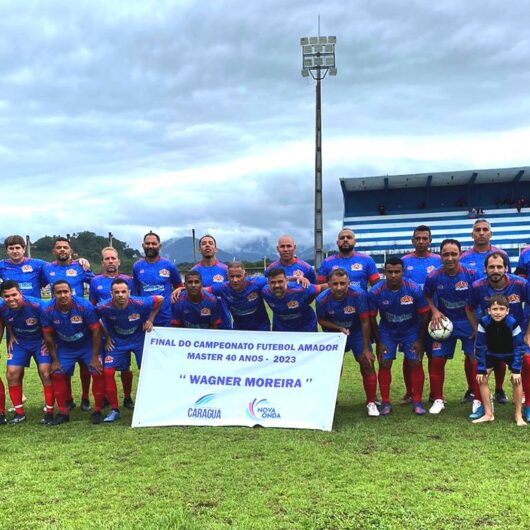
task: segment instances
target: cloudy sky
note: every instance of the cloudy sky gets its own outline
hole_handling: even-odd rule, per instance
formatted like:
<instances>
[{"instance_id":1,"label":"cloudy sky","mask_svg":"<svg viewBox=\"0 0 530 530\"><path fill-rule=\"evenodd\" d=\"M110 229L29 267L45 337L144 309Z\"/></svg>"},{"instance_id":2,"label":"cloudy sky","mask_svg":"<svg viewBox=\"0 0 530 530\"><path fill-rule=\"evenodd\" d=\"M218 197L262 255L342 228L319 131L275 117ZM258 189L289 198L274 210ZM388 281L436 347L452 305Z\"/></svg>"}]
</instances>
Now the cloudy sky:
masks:
<instances>
[{"instance_id":1,"label":"cloudy sky","mask_svg":"<svg viewBox=\"0 0 530 530\"><path fill-rule=\"evenodd\" d=\"M156 230L165 238L189 235L192 228L215 233L221 247L258 237L276 238L280 233L293 233L300 243L311 243L314 172L314 82L301 77L300 37L317 34L318 14L321 18L321 35L336 35L338 75L323 82L323 143L325 242L332 242L342 216L341 177L528 165L530 138L530 8L523 1L443 0L439 2L380 0L328 0L324 2L291 0L73 2L0 0L0 168L2 197L0 234L25 233L33 238L88 229L104 235L109 231L137 248L146 229Z\"/></svg>"}]
</instances>

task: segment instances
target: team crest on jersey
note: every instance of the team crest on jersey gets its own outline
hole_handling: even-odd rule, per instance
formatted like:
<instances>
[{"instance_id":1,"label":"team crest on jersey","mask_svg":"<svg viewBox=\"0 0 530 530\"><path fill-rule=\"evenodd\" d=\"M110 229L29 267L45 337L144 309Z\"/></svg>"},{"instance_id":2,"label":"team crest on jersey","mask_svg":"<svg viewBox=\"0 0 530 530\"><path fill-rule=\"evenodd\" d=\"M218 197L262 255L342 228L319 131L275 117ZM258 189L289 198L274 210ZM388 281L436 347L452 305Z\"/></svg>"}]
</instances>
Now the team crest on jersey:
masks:
<instances>
[{"instance_id":1,"label":"team crest on jersey","mask_svg":"<svg viewBox=\"0 0 530 530\"><path fill-rule=\"evenodd\" d=\"M355 263L351 265L351 270L353 270L358 271L363 269L363 267L361 263Z\"/></svg>"},{"instance_id":2,"label":"team crest on jersey","mask_svg":"<svg viewBox=\"0 0 530 530\"><path fill-rule=\"evenodd\" d=\"M520 303L520 299L519 295L515 294L510 294L507 298L509 303Z\"/></svg>"},{"instance_id":3,"label":"team crest on jersey","mask_svg":"<svg viewBox=\"0 0 530 530\"><path fill-rule=\"evenodd\" d=\"M455 284L455 290L460 291L469 289L468 288L468 283L464 281L460 281Z\"/></svg>"},{"instance_id":4,"label":"team crest on jersey","mask_svg":"<svg viewBox=\"0 0 530 530\"><path fill-rule=\"evenodd\" d=\"M389 305L390 303L390 301L385 299L382 301L382 305Z\"/></svg>"},{"instance_id":5,"label":"team crest on jersey","mask_svg":"<svg viewBox=\"0 0 530 530\"><path fill-rule=\"evenodd\" d=\"M202 308L201 311L201 316L210 316L211 314L211 310L208 308Z\"/></svg>"},{"instance_id":6,"label":"team crest on jersey","mask_svg":"<svg viewBox=\"0 0 530 530\"><path fill-rule=\"evenodd\" d=\"M27 319L26 320L26 325L28 326L32 326L38 323L38 319L31 317Z\"/></svg>"},{"instance_id":7,"label":"team crest on jersey","mask_svg":"<svg viewBox=\"0 0 530 530\"><path fill-rule=\"evenodd\" d=\"M439 342L433 342L432 345L432 349L437 350L441 349L442 348L442 344Z\"/></svg>"},{"instance_id":8,"label":"team crest on jersey","mask_svg":"<svg viewBox=\"0 0 530 530\"><path fill-rule=\"evenodd\" d=\"M304 275L302 271L300 270L296 270L293 272L293 276L300 278L300 277L304 277Z\"/></svg>"},{"instance_id":9,"label":"team crest on jersey","mask_svg":"<svg viewBox=\"0 0 530 530\"><path fill-rule=\"evenodd\" d=\"M7 358L7 360L11 360L13 359L13 355L12 353L8 353Z\"/></svg>"},{"instance_id":10,"label":"team crest on jersey","mask_svg":"<svg viewBox=\"0 0 530 530\"><path fill-rule=\"evenodd\" d=\"M411 265L410 265L405 269L409 270L413 270L413 266Z\"/></svg>"},{"instance_id":11,"label":"team crest on jersey","mask_svg":"<svg viewBox=\"0 0 530 530\"><path fill-rule=\"evenodd\" d=\"M66 276L69 277L76 277L77 275L77 271L74 269L67 269L66 272Z\"/></svg>"},{"instance_id":12,"label":"team crest on jersey","mask_svg":"<svg viewBox=\"0 0 530 530\"><path fill-rule=\"evenodd\" d=\"M428 266L427 269L427 273L428 273L432 272L435 268L435 267L431 265L432 266Z\"/></svg>"},{"instance_id":13,"label":"team crest on jersey","mask_svg":"<svg viewBox=\"0 0 530 530\"><path fill-rule=\"evenodd\" d=\"M217 275L213 276L213 282L219 283L217 282L223 282L224 280L223 276L220 274L215 274Z\"/></svg>"},{"instance_id":14,"label":"team crest on jersey","mask_svg":"<svg viewBox=\"0 0 530 530\"><path fill-rule=\"evenodd\" d=\"M128 318L129 321L135 321L140 319L140 314L136 313L133 313L129 315Z\"/></svg>"},{"instance_id":15,"label":"team crest on jersey","mask_svg":"<svg viewBox=\"0 0 530 530\"><path fill-rule=\"evenodd\" d=\"M288 302L287 307L290 309L294 309L299 307L299 302L295 300L293 300Z\"/></svg>"},{"instance_id":16,"label":"team crest on jersey","mask_svg":"<svg viewBox=\"0 0 530 530\"><path fill-rule=\"evenodd\" d=\"M113 361L113 357L109 355L107 355L106 357L105 355L104 362L107 363L112 363Z\"/></svg>"},{"instance_id":17,"label":"team crest on jersey","mask_svg":"<svg viewBox=\"0 0 530 530\"><path fill-rule=\"evenodd\" d=\"M258 296L256 292L252 292L247 296L247 300L249 301L253 301L256 300Z\"/></svg>"},{"instance_id":18,"label":"team crest on jersey","mask_svg":"<svg viewBox=\"0 0 530 530\"><path fill-rule=\"evenodd\" d=\"M32 266L30 265L23 265L21 269L24 273L28 272L32 272L33 270Z\"/></svg>"},{"instance_id":19,"label":"team crest on jersey","mask_svg":"<svg viewBox=\"0 0 530 530\"><path fill-rule=\"evenodd\" d=\"M83 320L81 316L75 315L70 318L71 323L76 324L82 323Z\"/></svg>"},{"instance_id":20,"label":"team crest on jersey","mask_svg":"<svg viewBox=\"0 0 530 530\"><path fill-rule=\"evenodd\" d=\"M403 305L408 305L413 304L414 300L413 297L409 296L410 295L406 295L402 297L401 296L400 303Z\"/></svg>"},{"instance_id":21,"label":"team crest on jersey","mask_svg":"<svg viewBox=\"0 0 530 530\"><path fill-rule=\"evenodd\" d=\"M344 313L347 314L351 314L355 313L355 307L351 306L346 306L344 309Z\"/></svg>"},{"instance_id":22,"label":"team crest on jersey","mask_svg":"<svg viewBox=\"0 0 530 530\"><path fill-rule=\"evenodd\" d=\"M170 272L166 269L161 269L159 272L159 276L166 278L169 278L170 276Z\"/></svg>"}]
</instances>

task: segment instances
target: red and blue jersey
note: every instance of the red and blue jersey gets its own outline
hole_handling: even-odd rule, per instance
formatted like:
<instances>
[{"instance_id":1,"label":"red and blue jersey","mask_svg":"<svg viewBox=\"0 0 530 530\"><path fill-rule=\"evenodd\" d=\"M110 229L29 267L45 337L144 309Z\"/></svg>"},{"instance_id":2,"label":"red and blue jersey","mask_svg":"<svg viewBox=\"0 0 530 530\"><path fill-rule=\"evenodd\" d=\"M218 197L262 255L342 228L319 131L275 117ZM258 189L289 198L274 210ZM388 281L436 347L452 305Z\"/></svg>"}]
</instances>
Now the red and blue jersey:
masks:
<instances>
[{"instance_id":1,"label":"red and blue jersey","mask_svg":"<svg viewBox=\"0 0 530 530\"><path fill-rule=\"evenodd\" d=\"M310 305L316 295L322 291L320 285L310 285L307 289L293 284L288 284L287 290L284 296L281 298L276 297L271 291L268 285L262 289L262 293L263 297L273 312L273 323L272 327L273 331L305 331L312 332L317 331L317 321L315 312Z\"/></svg>"},{"instance_id":2,"label":"red and blue jersey","mask_svg":"<svg viewBox=\"0 0 530 530\"><path fill-rule=\"evenodd\" d=\"M145 334L143 327L148 318L155 306L155 297L150 296L146 297L140 297L130 296L127 305L123 308L119 308L114 305L110 299L107 299L96 306L96 312L115 345L115 350L132 350L143 346Z\"/></svg>"},{"instance_id":3,"label":"red and blue jersey","mask_svg":"<svg viewBox=\"0 0 530 530\"><path fill-rule=\"evenodd\" d=\"M437 254L430 252L425 256L417 256L416 251L403 256L402 259L404 267L404 277L413 281L423 288L428 275L442 265L441 257Z\"/></svg>"},{"instance_id":4,"label":"red and blue jersey","mask_svg":"<svg viewBox=\"0 0 530 530\"><path fill-rule=\"evenodd\" d=\"M44 273L44 269L47 263L43 260L24 257L20 263L14 263L8 259L0 260L0 280L4 281L13 280L17 282L23 295L27 295L36 298L41 298L40 288L45 286L48 282Z\"/></svg>"},{"instance_id":5,"label":"red and blue jersey","mask_svg":"<svg viewBox=\"0 0 530 530\"><path fill-rule=\"evenodd\" d=\"M289 265L282 264L281 260L277 260L271 263L266 269L264 273L265 277L268 277L270 270L277 268L283 269L287 277L304 277L308 279L310 283L315 284L317 283L317 278L313 267L305 261L295 257L293 263Z\"/></svg>"},{"instance_id":6,"label":"red and blue jersey","mask_svg":"<svg viewBox=\"0 0 530 530\"><path fill-rule=\"evenodd\" d=\"M0 305L0 318L6 323L10 325L16 339L21 344L40 344L43 339L41 321L41 307L43 303L41 299L23 295L22 306L16 310L10 308L4 304Z\"/></svg>"},{"instance_id":7,"label":"red and blue jersey","mask_svg":"<svg viewBox=\"0 0 530 530\"><path fill-rule=\"evenodd\" d=\"M522 250L519 258L516 272L522 276L526 278L530 278L530 245Z\"/></svg>"},{"instance_id":8,"label":"red and blue jersey","mask_svg":"<svg viewBox=\"0 0 530 530\"><path fill-rule=\"evenodd\" d=\"M225 302L233 318L233 328L239 330L257 330L266 331L270 330L270 323L261 292L262 288L267 284L266 278L262 277L246 278L244 289L240 291L236 291L230 287L228 282L219 284L215 283L208 289L216 296Z\"/></svg>"},{"instance_id":9,"label":"red and blue jersey","mask_svg":"<svg viewBox=\"0 0 530 530\"><path fill-rule=\"evenodd\" d=\"M372 284L379 280L380 276L377 269L375 262L370 256L362 253L354 252L352 256L348 257L343 257L338 253L327 258L322 263L318 272L318 281L321 283L327 282L330 274L334 269L341 268L347 272L350 280L350 286L360 288L367 291L369 282Z\"/></svg>"},{"instance_id":10,"label":"red and blue jersey","mask_svg":"<svg viewBox=\"0 0 530 530\"><path fill-rule=\"evenodd\" d=\"M481 277L485 275L485 260L488 255L494 252L498 252L504 255L506 259L506 263L508 267L508 272L511 272L510 260L506 252L501 249L491 245L490 250L483 252L476 251L474 247L462 253L460 257L460 264L469 269L472 269L478 272Z\"/></svg>"},{"instance_id":11,"label":"red and blue jersey","mask_svg":"<svg viewBox=\"0 0 530 530\"><path fill-rule=\"evenodd\" d=\"M65 312L61 311L57 305L55 298L44 303L41 313L41 321L43 332L55 332L55 338L58 348L71 351L85 348L91 344L92 336L92 331L99 327L99 321L94 307L88 300L78 297L72 297L72 306Z\"/></svg>"},{"instance_id":12,"label":"red and blue jersey","mask_svg":"<svg viewBox=\"0 0 530 530\"><path fill-rule=\"evenodd\" d=\"M164 301L154 321L154 325L168 326L171 319L171 310L170 297L173 289L182 285L181 277L175 264L169 260L164 258L159 258L156 262L150 263L143 259L138 260L133 266L133 276L134 294L141 296L147 296L160 295L164 297Z\"/></svg>"},{"instance_id":13,"label":"red and blue jersey","mask_svg":"<svg viewBox=\"0 0 530 530\"><path fill-rule=\"evenodd\" d=\"M222 325L222 318L220 302L214 295L202 289L202 299L198 302L194 302L189 299L188 293L184 289L177 300L178 301L171 305L172 315L171 325L175 327L188 328L213 329L219 329Z\"/></svg>"},{"instance_id":14,"label":"red and blue jersey","mask_svg":"<svg viewBox=\"0 0 530 530\"><path fill-rule=\"evenodd\" d=\"M90 281L89 300L95 305L110 298L111 298L111 286L113 281L117 279L125 280L131 291L133 290L133 282L130 276L122 274L112 277L102 274L101 275L97 275Z\"/></svg>"},{"instance_id":15,"label":"red and blue jersey","mask_svg":"<svg viewBox=\"0 0 530 530\"><path fill-rule=\"evenodd\" d=\"M459 265L455 275L450 275L442 268L437 269L430 273L426 280L423 290L423 293L434 301L437 308L447 317L452 321L458 321L467 320L465 308L471 305L473 282L477 280L480 276L477 271L468 269Z\"/></svg>"},{"instance_id":16,"label":"red and blue jersey","mask_svg":"<svg viewBox=\"0 0 530 530\"><path fill-rule=\"evenodd\" d=\"M524 326L526 321L526 314L522 304L527 304L530 299L529 294L530 286L526 279L510 274L505 274L507 283L503 289L496 289L489 285L488 278L481 278L473 283L471 307L481 309L483 314L486 315L490 297L495 294L503 294L508 300L511 315L515 318L519 325Z\"/></svg>"},{"instance_id":17,"label":"red and blue jersey","mask_svg":"<svg viewBox=\"0 0 530 530\"><path fill-rule=\"evenodd\" d=\"M73 296L82 297L84 296L84 285L85 283L89 284L94 275L90 270L85 271L78 261L74 260L66 265L62 265L55 261L50 263L46 263L44 269L44 275L46 279L46 283L52 285L59 280L64 280L70 285Z\"/></svg>"},{"instance_id":18,"label":"red and blue jersey","mask_svg":"<svg viewBox=\"0 0 530 530\"><path fill-rule=\"evenodd\" d=\"M379 328L398 340L417 332L420 326L420 320L419 315L429 312L429 307L419 286L411 280L404 279L399 289L395 291L391 290L387 285L386 280L382 280L373 287L368 294L370 310L374 317L379 311L380 317Z\"/></svg>"}]
</instances>

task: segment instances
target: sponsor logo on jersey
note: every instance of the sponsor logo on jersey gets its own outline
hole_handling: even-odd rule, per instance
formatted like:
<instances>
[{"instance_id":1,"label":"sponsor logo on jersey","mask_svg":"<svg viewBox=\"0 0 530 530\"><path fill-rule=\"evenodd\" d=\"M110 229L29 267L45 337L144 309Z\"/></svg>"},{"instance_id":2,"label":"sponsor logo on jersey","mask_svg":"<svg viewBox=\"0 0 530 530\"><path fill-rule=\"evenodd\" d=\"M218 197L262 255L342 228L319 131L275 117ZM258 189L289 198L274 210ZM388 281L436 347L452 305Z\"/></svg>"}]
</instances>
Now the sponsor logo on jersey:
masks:
<instances>
[{"instance_id":1,"label":"sponsor logo on jersey","mask_svg":"<svg viewBox=\"0 0 530 530\"><path fill-rule=\"evenodd\" d=\"M38 319L36 318L31 317L27 319L26 320L26 325L29 326L33 326L38 323Z\"/></svg>"},{"instance_id":2,"label":"sponsor logo on jersey","mask_svg":"<svg viewBox=\"0 0 530 530\"><path fill-rule=\"evenodd\" d=\"M385 300L382 301L382 305L389 305L390 303L390 301L385 299Z\"/></svg>"},{"instance_id":3,"label":"sponsor logo on jersey","mask_svg":"<svg viewBox=\"0 0 530 530\"><path fill-rule=\"evenodd\" d=\"M33 270L32 266L30 265L23 265L21 268L22 272L32 272Z\"/></svg>"},{"instance_id":4,"label":"sponsor logo on jersey","mask_svg":"<svg viewBox=\"0 0 530 530\"><path fill-rule=\"evenodd\" d=\"M217 274L213 277L212 281L218 283L219 283L224 281L224 277L220 274Z\"/></svg>"},{"instance_id":5,"label":"sponsor logo on jersey","mask_svg":"<svg viewBox=\"0 0 530 530\"><path fill-rule=\"evenodd\" d=\"M363 267L361 263L355 263L351 265L351 270L358 271L363 269Z\"/></svg>"},{"instance_id":6,"label":"sponsor logo on jersey","mask_svg":"<svg viewBox=\"0 0 530 530\"><path fill-rule=\"evenodd\" d=\"M509 303L520 303L520 299L519 295L515 294L510 294L507 298Z\"/></svg>"},{"instance_id":7,"label":"sponsor logo on jersey","mask_svg":"<svg viewBox=\"0 0 530 530\"><path fill-rule=\"evenodd\" d=\"M344 313L347 314L351 314L355 313L356 310L355 307L351 306L346 306L344 309Z\"/></svg>"},{"instance_id":8,"label":"sponsor logo on jersey","mask_svg":"<svg viewBox=\"0 0 530 530\"><path fill-rule=\"evenodd\" d=\"M287 307L290 309L294 309L299 307L299 302L295 300L293 300L288 302Z\"/></svg>"},{"instance_id":9,"label":"sponsor logo on jersey","mask_svg":"<svg viewBox=\"0 0 530 530\"><path fill-rule=\"evenodd\" d=\"M77 271L74 269L67 269L66 272L66 276L69 277L76 277L77 275Z\"/></svg>"},{"instance_id":10,"label":"sponsor logo on jersey","mask_svg":"<svg viewBox=\"0 0 530 530\"><path fill-rule=\"evenodd\" d=\"M169 278L170 276L170 272L166 269L161 269L159 272L159 276L166 278Z\"/></svg>"},{"instance_id":11,"label":"sponsor logo on jersey","mask_svg":"<svg viewBox=\"0 0 530 530\"><path fill-rule=\"evenodd\" d=\"M253 301L257 299L258 297L257 293L256 292L252 292L247 296L247 300L249 301Z\"/></svg>"},{"instance_id":12,"label":"sponsor logo on jersey","mask_svg":"<svg viewBox=\"0 0 530 530\"><path fill-rule=\"evenodd\" d=\"M133 313L128 316L128 320L131 321L139 320L140 318L140 314L136 313Z\"/></svg>"},{"instance_id":13,"label":"sponsor logo on jersey","mask_svg":"<svg viewBox=\"0 0 530 530\"><path fill-rule=\"evenodd\" d=\"M414 300L412 296L406 295L402 297L401 296L400 303L403 305L409 305L414 303Z\"/></svg>"},{"instance_id":14,"label":"sponsor logo on jersey","mask_svg":"<svg viewBox=\"0 0 530 530\"><path fill-rule=\"evenodd\" d=\"M98 289L96 290L102 290L103 288L103 286L102 285L98 285L96 288Z\"/></svg>"},{"instance_id":15,"label":"sponsor logo on jersey","mask_svg":"<svg viewBox=\"0 0 530 530\"><path fill-rule=\"evenodd\" d=\"M70 318L71 323L76 324L82 323L83 320L81 316L75 315Z\"/></svg>"},{"instance_id":16,"label":"sponsor logo on jersey","mask_svg":"<svg viewBox=\"0 0 530 530\"><path fill-rule=\"evenodd\" d=\"M211 310L208 308L202 308L200 313L202 317L203 316L210 316L211 314Z\"/></svg>"},{"instance_id":17,"label":"sponsor logo on jersey","mask_svg":"<svg viewBox=\"0 0 530 530\"><path fill-rule=\"evenodd\" d=\"M467 290L468 288L468 283L464 281L460 281L455 284L455 290L458 291Z\"/></svg>"},{"instance_id":18,"label":"sponsor logo on jersey","mask_svg":"<svg viewBox=\"0 0 530 530\"><path fill-rule=\"evenodd\" d=\"M413 266L411 265L410 265L405 268L408 270L413 270Z\"/></svg>"},{"instance_id":19,"label":"sponsor logo on jersey","mask_svg":"<svg viewBox=\"0 0 530 530\"><path fill-rule=\"evenodd\" d=\"M442 344L439 342L433 342L432 345L432 349L439 350L442 348Z\"/></svg>"}]
</instances>

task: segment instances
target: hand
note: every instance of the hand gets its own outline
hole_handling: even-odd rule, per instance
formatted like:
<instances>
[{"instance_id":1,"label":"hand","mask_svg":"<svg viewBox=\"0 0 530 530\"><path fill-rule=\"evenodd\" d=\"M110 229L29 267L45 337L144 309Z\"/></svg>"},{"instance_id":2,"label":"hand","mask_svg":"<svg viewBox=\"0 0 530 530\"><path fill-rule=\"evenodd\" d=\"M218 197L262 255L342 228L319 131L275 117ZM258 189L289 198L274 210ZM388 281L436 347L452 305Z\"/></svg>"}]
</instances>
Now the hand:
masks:
<instances>
[{"instance_id":1,"label":"hand","mask_svg":"<svg viewBox=\"0 0 530 530\"><path fill-rule=\"evenodd\" d=\"M421 361L424 350L423 342L419 339L418 340L414 342L411 348L414 353L416 357L416 359Z\"/></svg>"},{"instance_id":2,"label":"hand","mask_svg":"<svg viewBox=\"0 0 530 530\"><path fill-rule=\"evenodd\" d=\"M7 345L7 349L8 353L11 353L14 346L14 344L18 344L18 342L15 337L14 334L11 333L10 339Z\"/></svg>"},{"instance_id":3,"label":"hand","mask_svg":"<svg viewBox=\"0 0 530 530\"><path fill-rule=\"evenodd\" d=\"M436 309L432 311L432 316L431 320L432 326L430 326L434 329L440 329L441 327L441 322L446 319L445 315L438 310Z\"/></svg>"},{"instance_id":4,"label":"hand","mask_svg":"<svg viewBox=\"0 0 530 530\"><path fill-rule=\"evenodd\" d=\"M376 345L376 350L377 356L380 362L383 358L383 356L388 350L385 344L381 342Z\"/></svg>"},{"instance_id":5,"label":"hand","mask_svg":"<svg viewBox=\"0 0 530 530\"><path fill-rule=\"evenodd\" d=\"M182 290L185 288L181 286L172 291L170 299L171 303L175 303L178 299Z\"/></svg>"},{"instance_id":6,"label":"hand","mask_svg":"<svg viewBox=\"0 0 530 530\"><path fill-rule=\"evenodd\" d=\"M149 333L150 332L151 332L154 326L152 321L151 320L147 320L143 325L143 330Z\"/></svg>"},{"instance_id":7,"label":"hand","mask_svg":"<svg viewBox=\"0 0 530 530\"><path fill-rule=\"evenodd\" d=\"M115 346L110 336L107 336L105 340L105 351L109 352L114 350Z\"/></svg>"},{"instance_id":8,"label":"hand","mask_svg":"<svg viewBox=\"0 0 530 530\"><path fill-rule=\"evenodd\" d=\"M469 339L475 339L477 334L477 330L475 328L472 332L472 333L469 337Z\"/></svg>"},{"instance_id":9,"label":"hand","mask_svg":"<svg viewBox=\"0 0 530 530\"><path fill-rule=\"evenodd\" d=\"M89 271L90 269L90 264L88 260L84 258L79 258L78 261L84 271Z\"/></svg>"},{"instance_id":10,"label":"hand","mask_svg":"<svg viewBox=\"0 0 530 530\"><path fill-rule=\"evenodd\" d=\"M366 348L368 349L363 350L363 356L368 362L372 367L375 361L375 357L371 349L370 348Z\"/></svg>"},{"instance_id":11,"label":"hand","mask_svg":"<svg viewBox=\"0 0 530 530\"><path fill-rule=\"evenodd\" d=\"M92 368L99 374L101 374L103 371L103 367L100 359L98 355L97 357L91 359L90 366Z\"/></svg>"},{"instance_id":12,"label":"hand","mask_svg":"<svg viewBox=\"0 0 530 530\"><path fill-rule=\"evenodd\" d=\"M521 383L521 374L514 374L512 373L510 377L510 380L513 386L519 386Z\"/></svg>"},{"instance_id":13,"label":"hand","mask_svg":"<svg viewBox=\"0 0 530 530\"><path fill-rule=\"evenodd\" d=\"M479 385L485 383L487 380L486 375L482 374L477 374L476 378L477 382Z\"/></svg>"},{"instance_id":14,"label":"hand","mask_svg":"<svg viewBox=\"0 0 530 530\"><path fill-rule=\"evenodd\" d=\"M350 330L347 328L342 327L338 330L342 333L348 336L350 335Z\"/></svg>"},{"instance_id":15,"label":"hand","mask_svg":"<svg viewBox=\"0 0 530 530\"><path fill-rule=\"evenodd\" d=\"M302 285L303 288L308 288L311 284L309 280L305 277L301 276L299 276L295 278L296 283Z\"/></svg>"},{"instance_id":16,"label":"hand","mask_svg":"<svg viewBox=\"0 0 530 530\"><path fill-rule=\"evenodd\" d=\"M59 360L56 360L52 361L50 369L51 373L60 372L62 372L62 367Z\"/></svg>"}]
</instances>

